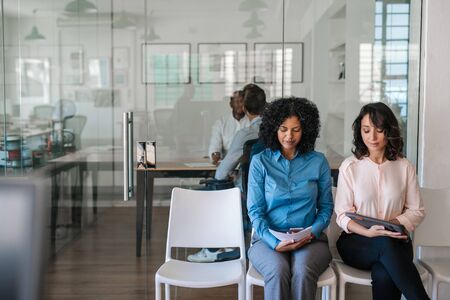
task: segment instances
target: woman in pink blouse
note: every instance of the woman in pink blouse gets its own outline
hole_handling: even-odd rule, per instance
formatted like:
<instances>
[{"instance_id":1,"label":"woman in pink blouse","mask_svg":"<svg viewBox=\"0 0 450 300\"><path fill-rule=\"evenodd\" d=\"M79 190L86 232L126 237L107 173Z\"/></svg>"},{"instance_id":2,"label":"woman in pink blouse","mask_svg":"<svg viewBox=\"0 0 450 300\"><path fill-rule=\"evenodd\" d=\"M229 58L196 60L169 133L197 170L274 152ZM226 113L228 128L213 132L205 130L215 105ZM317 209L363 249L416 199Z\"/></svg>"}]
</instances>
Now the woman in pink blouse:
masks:
<instances>
[{"instance_id":1,"label":"woman in pink blouse","mask_svg":"<svg viewBox=\"0 0 450 300\"><path fill-rule=\"evenodd\" d=\"M355 212L362 215L385 220L403 225L410 233L420 224L424 217L424 207L421 200L414 167L402 154L403 142L396 117L387 105L379 102L365 105L353 124L354 147L352 151L354 155L346 159L340 166L335 208L338 225L344 230L337 242L337 248L344 262L349 265L357 268L371 271L373 299L400 299L403 293L408 300L419 299L429 299L413 262L413 248L407 233L398 233L386 230L381 226L375 225L368 229L358 224L345 215L346 212Z\"/></svg>"}]
</instances>

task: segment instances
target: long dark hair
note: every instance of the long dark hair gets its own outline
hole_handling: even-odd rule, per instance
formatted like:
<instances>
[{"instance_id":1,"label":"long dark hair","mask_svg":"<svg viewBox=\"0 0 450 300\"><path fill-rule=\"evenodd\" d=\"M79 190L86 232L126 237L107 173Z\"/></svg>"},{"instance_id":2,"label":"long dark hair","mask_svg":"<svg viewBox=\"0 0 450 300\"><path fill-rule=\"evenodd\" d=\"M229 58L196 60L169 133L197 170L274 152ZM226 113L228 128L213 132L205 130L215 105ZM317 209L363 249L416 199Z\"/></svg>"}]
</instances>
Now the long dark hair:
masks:
<instances>
[{"instance_id":1,"label":"long dark hair","mask_svg":"<svg viewBox=\"0 0 450 300\"><path fill-rule=\"evenodd\" d=\"M262 121L259 133L260 141L268 148L272 150L280 150L281 146L278 140L277 132L281 124L288 118L294 116L298 118L300 122L302 130L302 136L300 142L297 146L297 151L301 154L314 150L316 140L319 134L320 126L320 122L319 113L316 105L312 102L304 98L299 98L291 97L289 98L281 98L272 102L267 106L262 115Z\"/></svg>"},{"instance_id":2,"label":"long dark hair","mask_svg":"<svg viewBox=\"0 0 450 300\"><path fill-rule=\"evenodd\" d=\"M387 143L385 151L385 157L391 161L403 156L402 152L403 148L403 140L400 134L400 130L398 122L392 110L385 104L381 102L375 102L363 106L358 116L353 123L353 141L354 149L352 149L352 153L359 159L369 155L369 151L363 140L361 133L361 121L365 115L369 115L369 118L376 128L383 130L384 134L387 139Z\"/></svg>"}]
</instances>

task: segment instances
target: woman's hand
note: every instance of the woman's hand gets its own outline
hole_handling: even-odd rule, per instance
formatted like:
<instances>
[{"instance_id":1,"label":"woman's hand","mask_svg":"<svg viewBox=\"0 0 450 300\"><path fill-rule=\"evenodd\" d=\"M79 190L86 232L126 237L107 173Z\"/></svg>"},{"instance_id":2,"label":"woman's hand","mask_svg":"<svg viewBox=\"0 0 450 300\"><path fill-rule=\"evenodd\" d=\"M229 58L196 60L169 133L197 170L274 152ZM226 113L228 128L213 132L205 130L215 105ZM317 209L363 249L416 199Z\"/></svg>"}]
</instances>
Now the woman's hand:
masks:
<instances>
[{"instance_id":1,"label":"woman's hand","mask_svg":"<svg viewBox=\"0 0 450 300\"><path fill-rule=\"evenodd\" d=\"M359 224L352 220L350 220L347 226L348 230L351 232L356 233L363 236L369 237L369 238L381 236L387 236L393 238L399 239L406 240L408 239L408 235L407 235L397 232L390 231L385 229L384 226L378 225L374 225L368 229Z\"/></svg>"},{"instance_id":2,"label":"woman's hand","mask_svg":"<svg viewBox=\"0 0 450 300\"><path fill-rule=\"evenodd\" d=\"M282 241L280 242L275 249L278 252L288 252L296 250L307 244L311 242L313 236L311 235L309 236L296 242L292 241L294 240Z\"/></svg>"},{"instance_id":3,"label":"woman's hand","mask_svg":"<svg viewBox=\"0 0 450 300\"><path fill-rule=\"evenodd\" d=\"M400 239L404 239L404 240L408 239L408 235L405 235L399 232L395 232L387 230L385 230L384 226L378 225L374 225L367 230L368 234L367 236L369 237L386 236L393 238Z\"/></svg>"}]
</instances>

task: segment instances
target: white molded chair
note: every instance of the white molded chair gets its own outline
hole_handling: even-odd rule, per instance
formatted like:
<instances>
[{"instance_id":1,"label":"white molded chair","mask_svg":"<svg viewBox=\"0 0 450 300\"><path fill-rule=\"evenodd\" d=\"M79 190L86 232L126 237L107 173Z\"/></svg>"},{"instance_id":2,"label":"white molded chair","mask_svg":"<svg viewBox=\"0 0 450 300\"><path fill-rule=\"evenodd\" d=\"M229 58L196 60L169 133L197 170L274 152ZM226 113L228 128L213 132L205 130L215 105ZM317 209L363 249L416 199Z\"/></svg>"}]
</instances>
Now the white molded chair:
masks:
<instances>
[{"instance_id":1,"label":"white molded chair","mask_svg":"<svg viewBox=\"0 0 450 300\"><path fill-rule=\"evenodd\" d=\"M336 293L337 279L335 274L332 268L328 267L321 275L318 280L317 287L322 289L322 300L336 300ZM255 269L251 263L249 263L249 269L246 276L246 300L253 300L253 285L264 287L264 280L261 274ZM332 231L329 226L326 231L328 237L330 249L332 245L329 241L336 241L337 237L332 236L337 231ZM335 189L333 186L333 199L335 195ZM333 217L329 223L333 222ZM329 250L333 253L332 249Z\"/></svg>"},{"instance_id":2,"label":"white molded chair","mask_svg":"<svg viewBox=\"0 0 450 300\"><path fill-rule=\"evenodd\" d=\"M416 230L414 234L414 241L417 248L416 256L419 262L430 272L432 281L431 296L432 300L438 300L438 288L440 283L450 283L450 189L432 189L422 188L421 193L425 208L426 216L424 220Z\"/></svg>"},{"instance_id":3,"label":"white molded chair","mask_svg":"<svg viewBox=\"0 0 450 300\"><path fill-rule=\"evenodd\" d=\"M337 272L339 280L339 300L345 300L345 287L346 283L350 283L368 286L372 286L372 280L370 271L361 270L347 265L341 261L335 260L334 262ZM423 283L426 288L427 286L428 279L430 274L422 267L418 264L416 264L420 276Z\"/></svg>"},{"instance_id":4,"label":"white molded chair","mask_svg":"<svg viewBox=\"0 0 450 300\"><path fill-rule=\"evenodd\" d=\"M337 282L336 276L332 268L328 267L321 275L318 280L318 288L322 288L322 300L326 299L335 300L336 298L336 280ZM246 276L246 300L253 300L253 286L255 285L264 287L264 280L261 274L254 268L252 264L250 264L249 269Z\"/></svg>"},{"instance_id":5,"label":"white molded chair","mask_svg":"<svg viewBox=\"0 0 450 300\"><path fill-rule=\"evenodd\" d=\"M338 278L339 282L339 295L338 300L345 300L345 287L346 283L361 284L359 285L371 286L372 281L370 272L368 271L357 269L347 265L343 262L337 250L336 243L339 237L342 230L336 223L336 215L334 212L328 228L329 232L329 240L330 250L333 256L333 261ZM418 270L425 287L429 277L429 273L423 268L420 265L416 264ZM336 190L337 189L333 188L333 197L335 197Z\"/></svg>"},{"instance_id":6,"label":"white molded chair","mask_svg":"<svg viewBox=\"0 0 450 300\"><path fill-rule=\"evenodd\" d=\"M155 275L155 291L156 299L161 299L161 284L165 284L165 293L166 299L170 299L170 285L195 288L207 288L238 284L239 299L243 300L245 296L245 281L246 257L242 217L240 192L239 188L215 191L188 190L174 187L172 194L168 230L165 262L158 270ZM213 248L236 247L240 249L240 258L236 260L210 263L196 263L178 260L171 256L172 247L193 248Z\"/></svg>"}]
</instances>

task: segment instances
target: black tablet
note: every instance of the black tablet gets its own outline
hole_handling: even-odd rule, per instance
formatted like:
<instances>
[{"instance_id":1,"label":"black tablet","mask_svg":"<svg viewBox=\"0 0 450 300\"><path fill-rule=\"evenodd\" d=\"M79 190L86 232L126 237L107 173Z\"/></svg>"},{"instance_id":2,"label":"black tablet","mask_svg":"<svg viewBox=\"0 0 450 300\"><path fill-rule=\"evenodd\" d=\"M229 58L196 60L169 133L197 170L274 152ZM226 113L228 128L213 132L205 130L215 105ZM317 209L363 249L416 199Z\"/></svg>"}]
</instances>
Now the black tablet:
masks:
<instances>
[{"instance_id":1,"label":"black tablet","mask_svg":"<svg viewBox=\"0 0 450 300\"><path fill-rule=\"evenodd\" d=\"M404 226L400 224L396 224L391 222L379 219L369 217L361 215L356 213L346 212L345 215L350 218L357 223L365 227L365 228L369 228L374 225L379 225L384 226L385 229L390 231L397 232L404 234L406 231Z\"/></svg>"}]
</instances>

